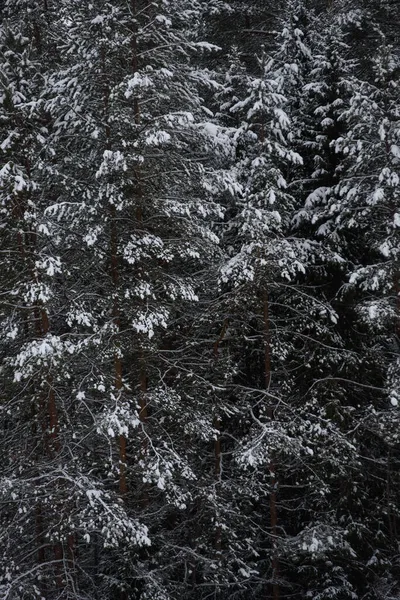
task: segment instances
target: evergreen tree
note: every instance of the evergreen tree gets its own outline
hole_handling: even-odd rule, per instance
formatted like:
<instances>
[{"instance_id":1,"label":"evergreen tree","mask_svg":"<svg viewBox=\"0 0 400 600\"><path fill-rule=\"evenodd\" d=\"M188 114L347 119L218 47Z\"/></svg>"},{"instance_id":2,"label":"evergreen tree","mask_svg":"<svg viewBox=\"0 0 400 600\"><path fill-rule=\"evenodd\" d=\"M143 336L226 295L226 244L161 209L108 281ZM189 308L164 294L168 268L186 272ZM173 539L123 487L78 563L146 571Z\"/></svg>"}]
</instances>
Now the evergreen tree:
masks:
<instances>
[{"instance_id":1,"label":"evergreen tree","mask_svg":"<svg viewBox=\"0 0 400 600\"><path fill-rule=\"evenodd\" d=\"M199 81L207 83L206 75L190 67L190 56L209 47L197 40L197 13L194 7L168 3L136 7L137 19L127 3L80 6L66 1L52 17L65 32L58 39L59 64L42 63L43 75L37 78L37 95L47 119L46 152L31 151L40 158L40 183L34 188L40 203L35 208L34 234L42 233L40 248L35 245L32 269L43 270L32 301L37 327L27 344L16 331L15 359L5 347L6 382L14 375L15 393L24 407L24 416L16 417L18 426L36 427L38 444L44 448L37 459L28 448L18 459L25 464L12 486L3 486L10 498L21 488L21 502L32 495L32 485L36 481L36 510L15 522L26 530L25 551L14 562L26 576L10 576L9 591L42 589L44 594L99 594L110 597L135 593L141 597L162 597L185 577L175 566L173 540L163 525L175 520L191 497L187 487L194 478L186 445L187 408L179 421L179 395L170 388L177 375L162 352L164 345L183 338L165 332L180 325L188 306L197 300L195 272L214 256L217 239L207 225L221 210L207 199L205 155L214 145L213 129L204 122L201 101L196 90ZM138 512L149 522L156 561L146 552L139 563L135 548L149 546L148 528L137 521ZM39 382L37 411L50 411L34 420L29 416L32 380ZM15 550L5 546L4 568L10 569ZM14 197L26 187L18 171L9 184L20 181ZM18 294L12 289L13 305L23 292L18 281ZM15 456L14 446L8 437L9 456ZM6 313L7 325L13 333L15 326ZM33 102L23 100L31 112ZM165 378L164 369L176 375ZM34 122L30 111L27 126ZM50 259L45 254L51 242ZM18 234L13 241L17 253ZM26 454L32 457L28 468ZM20 262L26 264L22 250Z\"/></svg>"},{"instance_id":2,"label":"evergreen tree","mask_svg":"<svg viewBox=\"0 0 400 600\"><path fill-rule=\"evenodd\" d=\"M349 558L345 565L342 561L343 552L330 562L335 564L336 575L329 577L326 594L345 594L350 597L361 593L374 598L373 576L384 570L385 558L373 558L381 554L379 538L394 527L391 507L382 510L390 515L386 524L381 519L382 508L369 511L370 506L381 504L376 477L391 478L390 458L380 475L378 465L383 456L392 455L392 447L385 449L382 436L370 440L371 430L379 430L370 415L383 409L380 391L384 391L384 365L388 366L387 356L379 352L378 330L368 330L362 313L368 310L368 301L360 304L356 293L357 281L362 289L363 272L366 279L368 268L353 266L365 261L367 256L377 251L379 244L373 242L368 231L377 229L371 220L363 227L364 199L374 192L366 192L363 186L370 180L374 189L372 171L380 151L371 142L373 135L369 134L367 143L363 143L367 123L379 126L378 115L371 108L377 109L377 96L373 93L369 84L358 82L347 75L340 87L332 88L338 73L347 74L342 57L342 66L333 80L330 76L323 86L314 84L308 89L334 91L328 102L314 112L323 116L322 126L326 133L315 138L321 145L318 163L321 167L312 176L325 184L311 193L306 202L306 213L328 255L335 251L340 256L339 269L332 264L326 273L328 277L331 298L338 315L337 330L343 350L336 353L337 359L334 364L324 358L325 366L330 365L330 372L323 379L329 385L319 383L313 388L318 394L320 404L323 396L331 397L328 406L330 418L338 424L350 452L347 471L339 474L345 490L340 497L337 491L336 520L343 525L342 538L349 546ZM331 495L335 488L336 467L330 475ZM323 581L319 574L315 584L318 588ZM389 233L381 217L377 221ZM362 148L368 148L369 163ZM393 491L385 493L391 499ZM383 544L387 547L391 544L387 541ZM359 110L362 104L366 111Z\"/></svg>"}]
</instances>

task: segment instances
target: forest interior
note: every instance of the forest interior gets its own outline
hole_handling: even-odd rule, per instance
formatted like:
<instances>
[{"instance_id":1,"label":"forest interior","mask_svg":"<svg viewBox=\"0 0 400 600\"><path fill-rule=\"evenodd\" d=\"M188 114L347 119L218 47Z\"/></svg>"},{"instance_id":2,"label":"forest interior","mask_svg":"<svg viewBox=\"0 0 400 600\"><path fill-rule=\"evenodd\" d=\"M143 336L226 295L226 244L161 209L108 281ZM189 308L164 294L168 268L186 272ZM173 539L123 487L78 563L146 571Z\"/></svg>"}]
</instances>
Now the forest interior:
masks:
<instances>
[{"instance_id":1,"label":"forest interior","mask_svg":"<svg viewBox=\"0 0 400 600\"><path fill-rule=\"evenodd\" d=\"M0 0L0 600L400 600L400 0Z\"/></svg>"}]
</instances>

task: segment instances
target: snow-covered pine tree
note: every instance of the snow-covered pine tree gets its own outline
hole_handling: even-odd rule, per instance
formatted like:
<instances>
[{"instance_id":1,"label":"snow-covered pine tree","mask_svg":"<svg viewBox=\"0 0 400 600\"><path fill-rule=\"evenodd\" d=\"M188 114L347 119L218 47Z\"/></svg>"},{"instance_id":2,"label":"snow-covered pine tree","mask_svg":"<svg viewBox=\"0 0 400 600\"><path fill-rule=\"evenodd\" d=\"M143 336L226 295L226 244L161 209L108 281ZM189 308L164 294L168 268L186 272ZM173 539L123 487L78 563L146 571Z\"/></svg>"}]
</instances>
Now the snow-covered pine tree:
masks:
<instances>
[{"instance_id":1,"label":"snow-covered pine tree","mask_svg":"<svg viewBox=\"0 0 400 600\"><path fill-rule=\"evenodd\" d=\"M392 456L393 448L385 449L377 434L373 444L370 431L380 431L372 415L380 414L379 420L388 420L388 416L382 416L382 402L378 393L383 386L383 365L389 361L379 350L378 330L372 334L357 314L360 310L356 280L369 256L378 250L378 242L373 243L367 229L388 232L383 212L373 220L363 227L364 198L371 197L381 171L374 163L381 154L371 142L373 135L363 145L361 132L366 132L366 123L379 129L376 98L367 100L369 84L361 83L349 75L358 69L346 60L349 50L339 29L347 28L354 16L343 14L336 17L335 31L330 27L330 48L334 42L336 62L326 57L314 74L324 74L323 84L310 82L306 89L323 95L322 105L315 110L315 115L322 118L314 149L320 144L318 163L320 167L312 176L323 184L309 194L304 212L311 226L299 231L308 232L310 239L318 239L328 258L337 255L339 260L328 262L318 278L311 282L318 294L323 290L328 293L337 314L336 335L323 355L315 355L310 363L310 375L319 374L318 380L310 381L310 402L324 409L329 420L337 429L342 440L342 452L347 454L347 464L345 468L334 460L328 472L323 463L313 469L324 483L324 494L329 504L329 512L323 513L322 502L318 510L318 519L329 525L329 513L340 526L336 530L342 551L328 550L332 567L327 575L321 578L321 565L302 565L302 572L309 575L314 571L318 576L311 577L306 585L318 590L321 598L341 594L349 598L357 594L376 594L371 583L384 564L378 539L395 521L390 504L393 493L390 457L388 466L383 456ZM390 515L386 524L380 519L381 509L369 510L380 504L375 477L390 480L387 505L383 511ZM368 192L362 187L371 181L372 189ZM306 401L307 410L312 414L311 406ZM368 300L364 306L364 315L368 309ZM377 171L374 184L373 175L375 167ZM360 266L357 272L354 267L358 262ZM340 501L332 503L333 497Z\"/></svg>"},{"instance_id":2,"label":"snow-covered pine tree","mask_svg":"<svg viewBox=\"0 0 400 600\"><path fill-rule=\"evenodd\" d=\"M32 17L26 24L21 6L8 5L11 23L2 29L4 88L2 110L4 138L2 148L8 159L3 170L3 227L6 245L3 311L4 333L2 339L4 398L2 406L8 461L3 461L3 520L9 520L4 539L20 538L21 545L3 544L4 593L34 598L39 592L48 597L93 597L93 593L108 597L162 597L187 584L174 544L183 542L172 524L179 521L193 495L187 490L195 476L189 464L192 457L188 444L190 372L185 381L183 397L173 390L180 375L175 364L185 351L180 345L193 314L185 309L198 299L196 276L213 257L217 240L208 225L221 211L207 196L207 152L215 148L214 128L205 123L197 86L209 84L205 73L190 66L191 56L210 47L197 41L197 8L191 4L161 2L135 7L135 3L80 5L68 1L44 14L42 6L24 6ZM47 38L54 44L58 55L40 58L34 35L24 37L21 31L33 33L38 15L43 20L42 48ZM149 544L147 529L136 521L137 512L151 525L154 553L137 557L136 550ZM25 447L13 431L33 441Z\"/></svg>"},{"instance_id":3,"label":"snow-covered pine tree","mask_svg":"<svg viewBox=\"0 0 400 600\"><path fill-rule=\"evenodd\" d=\"M235 49L223 89L216 94L221 103L220 118L235 131L229 133L236 146L236 153L230 170L232 199L228 202L227 221L223 244L227 257L222 273L224 295L220 302L221 327L215 335L218 358L227 370L227 379L220 381L216 392L223 415L221 437L223 467L220 487L222 531L222 554L219 580L224 587L231 581L238 595L257 597L267 591L277 597L280 591L303 594L315 586L309 578L314 554L312 535L314 529L319 549L318 560L331 553L342 535L323 514L319 523L315 519L314 502L320 498L318 487L320 475L312 476L316 463L328 479L332 468L339 469L339 458L347 449L346 440L334 423L329 425L332 442L328 449L321 447L327 430L325 408L314 401L303 403L314 376L304 365L305 360L328 370L330 362L343 360L339 339L334 330L337 315L322 293L314 295L309 283L319 274L326 273L328 261L339 261L316 240L301 239L299 233L292 231L291 221L303 198L303 168L291 147L301 146L301 131L306 130L299 105L307 107L307 92L301 97L295 96L296 78L302 81L310 72L311 52L301 44L305 34L297 28L295 15L290 14L283 26L284 47L278 47L276 65L258 78L246 68L240 48ZM276 462L280 486L267 476ZM286 109L297 119L295 134L289 124ZM282 117L279 135L273 125L278 114ZM268 207L271 188L275 197L274 206ZM292 195L285 188L285 181L294 184ZM310 495L310 503L305 509L304 490ZM280 177L281 188L274 187L274 176ZM314 33L310 25L305 35L311 40ZM303 580L297 573L299 564L305 575ZM331 358L322 357L332 345ZM322 590L331 584L320 581ZM286 99L282 93L283 88L289 92ZM328 499L319 504L327 507ZM328 537L336 540L330 546ZM319 569L315 579L322 577Z\"/></svg>"},{"instance_id":4,"label":"snow-covered pine tree","mask_svg":"<svg viewBox=\"0 0 400 600\"><path fill-rule=\"evenodd\" d=\"M3 8L1 31L2 92L1 97L2 166L1 170L2 286L2 334L1 338L2 400L2 515L3 530L1 570L5 597L14 590L35 597L45 589L49 580L58 586L60 546L57 538L52 536L54 520L54 507L43 506L47 500L43 491L47 480L47 494L56 493L57 482L52 464L59 448L59 420L56 405L56 374L50 367L52 353L62 354L62 343L53 334L52 312L60 299L54 292L54 283L61 271L60 258L53 253L50 229L43 215L44 188L41 167L44 158L48 157L48 118L41 100L42 81L50 60L55 60L49 34L53 22L45 7L37 2L5 2ZM48 519L47 538L42 524Z\"/></svg>"},{"instance_id":5,"label":"snow-covered pine tree","mask_svg":"<svg viewBox=\"0 0 400 600\"><path fill-rule=\"evenodd\" d=\"M390 558L398 521L396 477L392 474L394 462L398 456L398 441L396 432L398 425L398 382L399 364L398 351L399 329L399 167L400 111L398 99L399 56L390 46L383 45L374 61L374 82L363 82L354 95L346 115L350 126L347 135L337 141L338 151L346 153L348 176L337 185L338 202L329 206L336 235L346 240L347 253L351 261L343 297L348 302L351 298L354 314L354 326L360 339L359 350L362 356L364 369L356 376L361 386L365 386L363 402L359 404L357 419L366 424L359 429L359 440L367 461L375 465L376 474L387 481L385 495L381 494L372 480L368 481L369 507L375 506L375 511L364 518L368 524L369 542L363 549L364 560L372 564L387 582L394 578ZM368 364L368 377L364 372Z\"/></svg>"},{"instance_id":6,"label":"snow-covered pine tree","mask_svg":"<svg viewBox=\"0 0 400 600\"><path fill-rule=\"evenodd\" d=\"M230 436L237 441L231 449L232 459L224 468L232 497L227 513L231 517L225 521L225 565L229 562L239 594L257 596L267 590L277 599L284 576L280 571L279 559L284 543L281 538L285 525L280 512L280 504L277 496L278 480L299 451L299 443L291 439L288 426L292 416L287 400L292 381L287 370L295 350L294 340L295 326L291 330L287 325L297 319L294 299L296 292L292 285L304 268L302 263L308 256L308 248L290 235L290 222L294 209L294 200L287 190L286 175L302 160L290 147L290 123L285 111L287 100L282 96L282 75L263 49L259 61L259 76L248 76L248 91L233 104L224 102L221 110L240 121L236 133L237 159L232 169L237 181L235 200L223 240L228 259L220 272L226 318L226 340L221 341L221 355L229 354L233 376L227 391L239 410L231 421L225 419L224 443L230 447ZM233 79L229 78L227 83L231 87ZM240 87L235 90L235 95L241 92Z\"/></svg>"},{"instance_id":7,"label":"snow-covered pine tree","mask_svg":"<svg viewBox=\"0 0 400 600\"><path fill-rule=\"evenodd\" d=\"M78 337L84 356L75 355L72 378L77 401L71 430L87 452L82 455L81 472L95 472L112 498L118 490L120 509L126 511L128 521L138 516L150 529L151 548L138 554L129 537L117 550L104 548L102 537L81 531L76 545L88 548L93 556L95 580L105 596L160 598L175 597L193 583L183 565L192 563L191 534L183 523L196 501L195 471L205 434L197 438L196 453L189 443L193 432L202 428L191 424L192 414L198 415L188 337L205 267L211 267L218 241L209 224L222 216L209 191L210 159L218 160L216 129L203 110L198 88L210 86L207 71L192 65L192 57L211 48L198 39L198 5L179 2L131 3L122 1L112 4L105 2L83 6L67 1L62 19L67 32L62 48L63 61L48 81L47 107L55 115L51 139L60 151L50 168L59 194L46 210L67 232L61 242L69 258L66 287L68 291L67 331ZM206 435L214 436L210 425Z\"/></svg>"},{"instance_id":8,"label":"snow-covered pine tree","mask_svg":"<svg viewBox=\"0 0 400 600\"><path fill-rule=\"evenodd\" d=\"M280 364L270 371L276 386L274 402L278 405L272 424L266 425L257 413L258 422L253 421L252 433L239 444L241 460L251 474L251 485L242 483L238 472L230 479L233 497L243 496L243 490L251 489L255 498L262 496L263 479L270 454L267 446L276 434L276 453L281 486L277 497L278 524L285 532L278 541L280 570L279 587L294 594L325 598L337 596L350 598L366 589L365 576L360 577L359 550L362 533L357 525L349 526L353 509L355 514L368 500L369 491L362 491L366 481L360 458L362 448L352 431L358 420L353 420L357 395L351 380L362 365L363 357L352 344L347 331L348 315L335 297L345 278L345 263L334 243L326 243L321 231L315 235L313 229L330 220L322 205L321 211L309 228L291 230L286 225L284 238L290 240L294 258L302 257L301 267L293 277L290 287L280 280L286 271L267 269L273 291L268 317L273 325L275 344L280 344L280 356L275 346L272 350ZM302 105L308 109L306 125L302 127L314 141L305 157L303 190L324 186L332 197L336 192L333 185L342 177L344 162L334 145L339 132L347 128L343 114L355 84L351 77L352 64L347 62L344 55L347 51L339 25L341 21L327 24L325 30L311 32L310 39L314 39L314 70L308 73L309 83L301 99ZM237 367L248 386L253 376L257 382L253 387L257 389L266 370L261 361L267 354L254 346L247 370ZM247 555L243 562L248 565L246 585L241 581L243 593L259 593L263 585L258 576L262 560ZM225 310L231 316L224 345L232 360L240 334L232 322L232 306ZM252 524L253 548L263 548L263 536L257 535L261 512L252 503ZM242 329L255 292L250 283L245 309L240 312ZM246 337L246 343L260 339L261 328L256 325ZM256 232L254 238L260 243L276 242L275 237ZM236 353L243 362L249 351L244 343ZM317 151L317 161L308 160L311 148ZM304 192L293 185L297 199L301 200ZM233 420L228 426L233 427L238 440L239 427ZM237 228L229 241L233 248L237 237ZM248 395L248 406L260 406ZM225 460L224 472L232 473ZM229 222L235 224L238 210ZM250 455L253 469L245 461ZM235 301L240 303L240 295L236 291ZM235 558L239 564L240 552L236 551ZM258 366L255 359L258 353L261 359ZM288 214L293 214L295 200ZM224 538L229 539L229 527ZM290 110L290 95L287 104Z\"/></svg>"},{"instance_id":9,"label":"snow-covered pine tree","mask_svg":"<svg viewBox=\"0 0 400 600\"><path fill-rule=\"evenodd\" d=\"M5 7L6 20L2 24L2 125L8 130L2 141L2 150L5 161L2 170L2 225L5 244L4 260L6 276L2 280L3 333L2 338L2 428L2 520L4 524L1 563L4 597L75 597L89 592L97 582L97 545L115 549L122 539L134 547L148 544L147 529L126 513L115 494L105 486L104 464L100 475L93 463L91 449L96 443L90 435L99 427L81 389L81 378L90 375L91 363L86 363L84 375L82 366L88 359L88 336L83 336L83 327L90 327L89 318L80 312L77 318L80 329L74 328L70 301L79 282L77 259L79 253L68 230L69 222L62 217L73 203L69 194L63 203L60 190L71 182L59 167L71 161L59 145L58 129L66 122L55 109L54 89L49 83L62 62L60 40L66 25L64 7L32 2L9 3ZM91 540L91 549L77 562L78 551Z\"/></svg>"},{"instance_id":10,"label":"snow-covered pine tree","mask_svg":"<svg viewBox=\"0 0 400 600\"><path fill-rule=\"evenodd\" d=\"M333 408L344 393L338 384L335 391L327 379L342 368L343 362L351 364L354 358L347 350L338 325L337 307L332 302L343 268L343 260L334 247L329 247L313 231L314 223L309 227L298 227L296 212L315 195L320 199L320 190L330 195L331 181L339 175L340 165L330 146L342 124L340 120L341 108L351 87L351 63L346 60L344 39L334 12L326 11L318 18L309 5L298 2L289 5L281 36L285 39L276 52L287 101L287 110L293 121L293 146L303 156L303 165L288 173L288 189L294 197L292 224L285 235L296 238L292 244L296 258L301 256L302 269L292 280L291 293L283 303L291 309L281 329L291 341L286 359L287 384L285 400L290 411L287 417L291 422L286 432L296 450L283 463L284 478L280 495L282 506L281 510L286 536L281 559L287 584L295 594L329 598L334 589L339 594L352 594L352 584L335 557L336 547L341 546L341 558L351 556L351 547L344 528L338 524L330 509L332 500L337 494L337 487L346 475L340 457L347 456L349 472L354 466L357 458L347 439L343 420Z\"/></svg>"},{"instance_id":11,"label":"snow-covered pine tree","mask_svg":"<svg viewBox=\"0 0 400 600\"><path fill-rule=\"evenodd\" d=\"M306 132L304 130L306 124L307 98L304 88L309 78L313 63L313 57L312 50L315 50L315 36L317 28L317 20L313 10L307 7L304 0L288 0L286 4L279 23L280 29L275 39L274 58L281 73L282 81L281 85L288 100L287 111L290 116L292 125L292 144L300 146Z\"/></svg>"}]
</instances>

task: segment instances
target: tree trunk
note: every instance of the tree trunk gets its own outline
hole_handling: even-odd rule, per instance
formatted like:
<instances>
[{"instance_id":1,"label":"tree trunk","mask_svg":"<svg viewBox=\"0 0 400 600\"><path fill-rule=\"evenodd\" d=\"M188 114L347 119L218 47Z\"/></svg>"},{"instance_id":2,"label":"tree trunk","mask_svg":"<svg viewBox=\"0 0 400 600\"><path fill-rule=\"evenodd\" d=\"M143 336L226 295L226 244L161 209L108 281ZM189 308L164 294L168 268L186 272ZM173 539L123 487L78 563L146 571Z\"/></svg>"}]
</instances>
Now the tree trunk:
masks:
<instances>
[{"instance_id":1,"label":"tree trunk","mask_svg":"<svg viewBox=\"0 0 400 600\"><path fill-rule=\"evenodd\" d=\"M217 431L214 446L215 468L215 472L216 486L220 487L221 477L222 456L221 431L221 422L219 417L215 415L213 425L214 429ZM225 319L221 332L213 347L214 361L218 361L219 347L225 336L228 326L228 319ZM222 545L222 532L221 525L217 522L215 537L215 548L218 558L221 559Z\"/></svg>"},{"instance_id":2,"label":"tree trunk","mask_svg":"<svg viewBox=\"0 0 400 600\"><path fill-rule=\"evenodd\" d=\"M220 435L221 423L218 417L215 417L213 425L215 430L219 431L217 432L214 444L215 466L215 473L216 485L219 489L221 480L221 437ZM221 558L222 546L222 532L221 525L217 522L215 537L215 549L219 560Z\"/></svg>"},{"instance_id":3,"label":"tree trunk","mask_svg":"<svg viewBox=\"0 0 400 600\"><path fill-rule=\"evenodd\" d=\"M113 286L114 297L113 302L113 321L117 331L117 336L120 329L120 318L117 294L119 277L118 265L117 246L118 241L117 237L116 210L114 205L110 208L111 218L111 275ZM127 477L126 473L127 467L127 446L126 437L121 434L118 439L119 445L119 491L122 497L127 493ZM118 341L118 339L115 343L114 354L114 385L117 392L118 400L120 399L122 392L123 385L122 370L122 361Z\"/></svg>"},{"instance_id":4,"label":"tree trunk","mask_svg":"<svg viewBox=\"0 0 400 600\"><path fill-rule=\"evenodd\" d=\"M277 485L275 461L272 458L269 464L270 482L270 524L272 540L272 596L273 600L279 600L280 594L280 590L278 581L279 573L279 561L277 549L277 525L278 521L277 512L277 496L276 491ZM263 310L264 332L264 364L265 388L267 392L271 384L271 353L270 332L269 303L268 292L265 288L263 295ZM272 407L268 404L267 414L270 419L274 420L274 412Z\"/></svg>"}]
</instances>

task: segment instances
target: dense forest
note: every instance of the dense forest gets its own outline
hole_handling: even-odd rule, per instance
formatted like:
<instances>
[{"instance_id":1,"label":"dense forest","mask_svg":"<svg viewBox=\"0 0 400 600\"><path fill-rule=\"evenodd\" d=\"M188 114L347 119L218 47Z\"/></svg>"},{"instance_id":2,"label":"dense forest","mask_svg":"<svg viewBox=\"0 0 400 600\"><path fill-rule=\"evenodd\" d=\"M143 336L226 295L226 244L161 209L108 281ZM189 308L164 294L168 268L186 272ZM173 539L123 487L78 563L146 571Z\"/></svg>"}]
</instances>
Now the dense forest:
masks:
<instances>
[{"instance_id":1,"label":"dense forest","mask_svg":"<svg viewBox=\"0 0 400 600\"><path fill-rule=\"evenodd\" d=\"M0 600L399 600L400 587L400 2L395 0L0 0Z\"/></svg>"}]
</instances>

